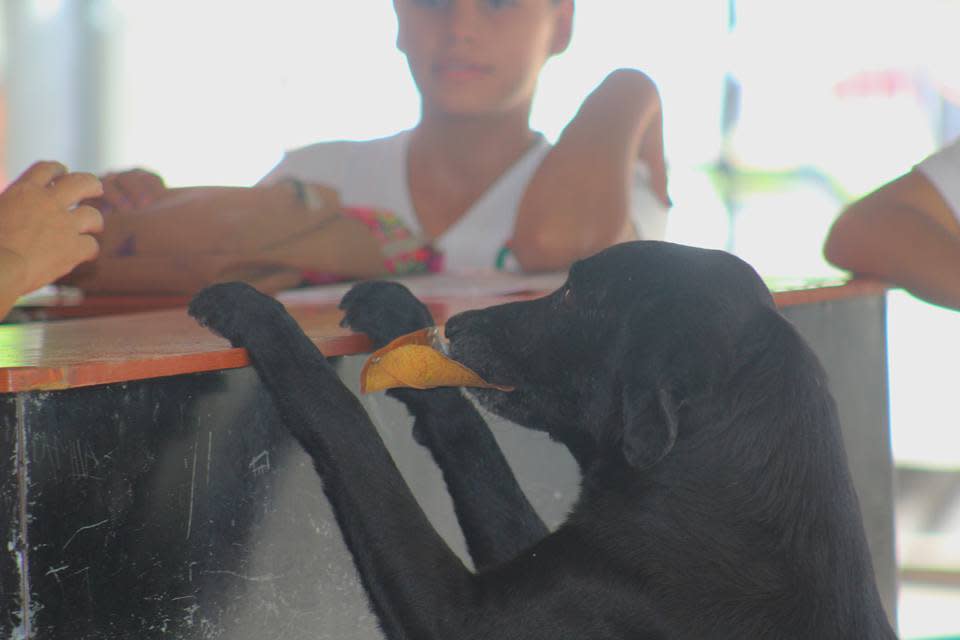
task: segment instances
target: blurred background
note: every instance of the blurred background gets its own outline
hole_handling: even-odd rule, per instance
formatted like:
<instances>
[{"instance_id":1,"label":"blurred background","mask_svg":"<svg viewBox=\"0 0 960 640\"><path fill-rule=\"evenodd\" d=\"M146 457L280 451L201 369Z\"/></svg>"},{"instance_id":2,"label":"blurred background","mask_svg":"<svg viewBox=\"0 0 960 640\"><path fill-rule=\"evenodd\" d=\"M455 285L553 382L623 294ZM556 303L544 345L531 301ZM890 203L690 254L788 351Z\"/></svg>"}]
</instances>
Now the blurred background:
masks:
<instances>
[{"instance_id":1,"label":"blurred background","mask_svg":"<svg viewBox=\"0 0 960 640\"><path fill-rule=\"evenodd\" d=\"M820 248L829 225L844 203L903 173L960 132L960 63L956 32L960 19L960 0L580 0L571 49L548 64L533 115L533 126L555 139L588 92L614 67L637 67L655 79L662 93L672 209L668 237L677 242L731 250L752 263L767 278L832 280L845 276L824 262ZM271 168L286 149L326 139L379 137L414 125L420 108L405 62L394 46L396 25L389 0L165 0L0 0L0 187L38 158L61 159L73 169L97 172L140 166L159 172L173 186L207 184L250 185ZM960 360L960 316L892 291L888 315L892 431L898 483L897 526L901 573L900 624L904 639L960 633L960 429L952 371Z\"/></svg>"}]
</instances>

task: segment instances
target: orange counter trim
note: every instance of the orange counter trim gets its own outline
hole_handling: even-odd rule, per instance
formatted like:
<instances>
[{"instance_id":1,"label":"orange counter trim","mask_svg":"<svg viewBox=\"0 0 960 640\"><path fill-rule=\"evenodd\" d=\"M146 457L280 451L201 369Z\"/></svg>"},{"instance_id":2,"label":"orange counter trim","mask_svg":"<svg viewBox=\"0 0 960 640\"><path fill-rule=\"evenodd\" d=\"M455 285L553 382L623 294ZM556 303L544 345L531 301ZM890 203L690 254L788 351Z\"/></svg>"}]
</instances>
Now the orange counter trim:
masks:
<instances>
[{"instance_id":1,"label":"orange counter trim","mask_svg":"<svg viewBox=\"0 0 960 640\"><path fill-rule=\"evenodd\" d=\"M65 389L243 367L250 363L245 350L231 348L227 342L196 323L182 307L69 320L0 326L0 393ZM370 345L366 338L339 327L341 312L331 304L308 306L291 306L290 311L308 334L329 357L368 352ZM888 287L882 283L863 280L834 286L778 292L773 295L779 307L883 294ZM513 296L427 300L432 312L440 324L458 312L511 301L534 298L541 294L532 293Z\"/></svg>"}]
</instances>

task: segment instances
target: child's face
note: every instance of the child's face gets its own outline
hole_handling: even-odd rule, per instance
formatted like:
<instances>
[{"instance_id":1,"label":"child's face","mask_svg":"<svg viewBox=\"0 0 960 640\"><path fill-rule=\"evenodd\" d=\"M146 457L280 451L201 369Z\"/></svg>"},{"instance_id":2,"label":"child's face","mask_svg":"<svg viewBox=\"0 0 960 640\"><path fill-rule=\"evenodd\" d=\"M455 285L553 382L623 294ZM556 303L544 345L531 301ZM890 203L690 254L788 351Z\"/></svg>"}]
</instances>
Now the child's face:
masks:
<instances>
[{"instance_id":1,"label":"child's face","mask_svg":"<svg viewBox=\"0 0 960 640\"><path fill-rule=\"evenodd\" d=\"M564 50L569 40L573 13L573 0L393 0L399 21L398 46L406 55L414 78L423 99L425 110L458 115L488 115L521 108L529 109L540 71L549 57Z\"/></svg>"}]
</instances>

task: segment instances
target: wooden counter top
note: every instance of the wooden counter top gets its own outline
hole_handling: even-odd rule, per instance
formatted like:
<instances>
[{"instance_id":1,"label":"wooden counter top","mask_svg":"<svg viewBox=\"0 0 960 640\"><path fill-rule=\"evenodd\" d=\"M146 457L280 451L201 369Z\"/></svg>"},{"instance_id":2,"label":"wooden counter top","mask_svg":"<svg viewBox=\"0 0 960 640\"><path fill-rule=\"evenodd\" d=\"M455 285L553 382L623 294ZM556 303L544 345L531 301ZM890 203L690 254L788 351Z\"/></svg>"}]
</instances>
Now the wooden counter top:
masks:
<instances>
[{"instance_id":1,"label":"wooden counter top","mask_svg":"<svg viewBox=\"0 0 960 640\"><path fill-rule=\"evenodd\" d=\"M250 364L244 349L232 349L227 342L196 323L182 307L49 322L0 325L0 393L62 389L240 367ZM339 327L340 313L331 302L311 303L309 293L298 293L284 300L294 317L328 357L360 353L370 349L366 338ZM884 284L871 281L852 281L846 284L775 292L774 297L780 307L881 294L887 289ZM463 310L485 307L509 301L536 297L542 293L530 292L501 296L480 295L425 297L438 323ZM148 303L139 308L152 308Z\"/></svg>"}]
</instances>

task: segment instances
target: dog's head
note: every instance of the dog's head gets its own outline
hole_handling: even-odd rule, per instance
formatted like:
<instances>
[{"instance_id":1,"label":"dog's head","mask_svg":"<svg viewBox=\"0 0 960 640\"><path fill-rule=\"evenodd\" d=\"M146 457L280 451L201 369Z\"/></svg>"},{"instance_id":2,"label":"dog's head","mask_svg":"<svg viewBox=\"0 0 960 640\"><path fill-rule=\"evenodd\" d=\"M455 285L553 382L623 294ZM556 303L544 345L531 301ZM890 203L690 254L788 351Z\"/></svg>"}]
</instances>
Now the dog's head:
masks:
<instances>
[{"instance_id":1,"label":"dog's head","mask_svg":"<svg viewBox=\"0 0 960 640\"><path fill-rule=\"evenodd\" d=\"M453 357L478 371L486 380L516 387L514 392L475 390L480 402L496 413L527 427L543 430L568 446L582 464L594 456L614 452L635 468L649 468L670 451L678 436L680 410L706 395L728 375L740 337L757 314L769 315L774 306L769 292L752 267L728 253L661 242L642 241L620 244L573 265L564 286L544 298L467 312L451 318L446 327Z\"/></svg>"}]
</instances>

